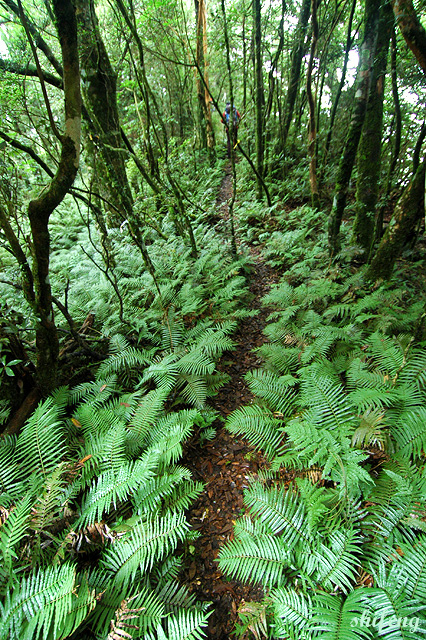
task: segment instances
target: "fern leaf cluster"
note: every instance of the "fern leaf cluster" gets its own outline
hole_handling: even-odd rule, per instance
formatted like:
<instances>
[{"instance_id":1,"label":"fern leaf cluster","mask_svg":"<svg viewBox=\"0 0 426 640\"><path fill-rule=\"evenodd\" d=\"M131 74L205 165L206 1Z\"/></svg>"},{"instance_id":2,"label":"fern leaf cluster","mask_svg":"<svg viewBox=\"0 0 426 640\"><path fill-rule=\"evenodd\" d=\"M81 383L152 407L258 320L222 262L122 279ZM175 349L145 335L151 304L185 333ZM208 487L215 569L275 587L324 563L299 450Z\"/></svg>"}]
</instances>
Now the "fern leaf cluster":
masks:
<instances>
[{"instance_id":1,"label":"fern leaf cluster","mask_svg":"<svg viewBox=\"0 0 426 640\"><path fill-rule=\"evenodd\" d=\"M0 572L0 637L21 640L54 640L70 637L76 632L101 637L120 638L126 627L123 621L132 619L131 638L201 638L209 615L205 605L198 604L176 580L180 562L174 556L178 544L184 544L190 532L183 512L202 491L202 483L194 482L189 471L176 465L182 453L182 444L191 434L195 421L202 417L197 409L166 410L169 390L161 387L122 393L117 384L117 374L107 370L108 377L83 384L72 390L62 388L41 404L27 422L19 436L0 440L2 494L0 503L5 517L0 530L1 567ZM130 366L146 364L146 359L136 359ZM120 349L128 346L121 340Z\"/></svg>"},{"instance_id":2,"label":"fern leaf cluster","mask_svg":"<svg viewBox=\"0 0 426 640\"><path fill-rule=\"evenodd\" d=\"M252 609L250 603L241 610L241 630L259 627L260 610L264 634L274 638L353 640L378 637L413 638L426 634L426 615L424 601L424 547L426 500L424 461L426 446L426 407L425 350L416 346L413 336L393 331L402 324L398 304L400 293L382 288L358 299L350 281L339 284L313 280L293 288L286 278L265 297L264 302L271 311L265 333L269 341L257 350L264 359L264 367L245 376L257 402L234 411L225 422L229 431L245 437L269 458L271 468L245 492L246 515L235 524L234 538L221 550L219 564L223 571L238 580L260 583L266 598ZM296 478L294 486L280 486L281 468L293 469Z\"/></svg>"}]
</instances>

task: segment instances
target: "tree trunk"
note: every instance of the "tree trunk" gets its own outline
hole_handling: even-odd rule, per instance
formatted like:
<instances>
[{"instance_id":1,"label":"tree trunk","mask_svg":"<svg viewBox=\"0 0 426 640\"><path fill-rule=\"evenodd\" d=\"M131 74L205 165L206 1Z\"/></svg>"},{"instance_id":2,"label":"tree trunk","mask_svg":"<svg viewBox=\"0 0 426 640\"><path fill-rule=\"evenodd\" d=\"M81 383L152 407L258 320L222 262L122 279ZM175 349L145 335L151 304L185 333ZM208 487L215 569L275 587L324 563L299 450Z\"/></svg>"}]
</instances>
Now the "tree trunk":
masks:
<instances>
[{"instance_id":1,"label":"tree trunk","mask_svg":"<svg viewBox=\"0 0 426 640\"><path fill-rule=\"evenodd\" d=\"M360 50L360 54L358 70L358 82L355 97L355 104L352 115L350 126L339 165L332 209L329 220L328 238L330 256L334 257L340 249L340 227L346 203L350 180L356 156L359 141L367 107L371 77L371 70L374 58L377 38L380 0L365 0L365 26L363 40Z\"/></svg>"},{"instance_id":2,"label":"tree trunk","mask_svg":"<svg viewBox=\"0 0 426 640\"><path fill-rule=\"evenodd\" d=\"M358 153L357 166L358 170L357 189L357 209L353 229L353 241L363 249L365 262L368 259L374 238L375 222L375 213L378 194L381 163L381 151L383 124L383 108L385 77L390 39L393 21L392 9L388 1L381 7L380 14L378 39L371 82L370 93Z\"/></svg>"},{"instance_id":3,"label":"tree trunk","mask_svg":"<svg viewBox=\"0 0 426 640\"><path fill-rule=\"evenodd\" d=\"M426 31L420 22L413 5L412 0L391 0L395 17L401 32L408 46L412 51L424 73L426 74Z\"/></svg>"},{"instance_id":4,"label":"tree trunk","mask_svg":"<svg viewBox=\"0 0 426 640\"><path fill-rule=\"evenodd\" d=\"M261 0L253 0L253 14L254 32L255 54L255 90L256 100L255 104L256 118L256 166L258 175L263 178L264 172L264 118L263 114L264 102L263 72L262 61L261 23ZM261 201L263 193L262 185L259 179L257 181L257 198Z\"/></svg>"},{"instance_id":5,"label":"tree trunk","mask_svg":"<svg viewBox=\"0 0 426 640\"><path fill-rule=\"evenodd\" d=\"M354 14L357 0L352 0L351 10L348 23L345 53L342 71L342 75L340 81L335 99L333 103L327 135L323 161L323 165L326 166L330 146L332 137L335 119L340 98L346 78L346 74L349 57L349 53L353 43L352 36L352 27Z\"/></svg>"},{"instance_id":6,"label":"tree trunk","mask_svg":"<svg viewBox=\"0 0 426 640\"><path fill-rule=\"evenodd\" d=\"M32 267L30 267L19 241L7 219L5 211L0 207L0 224L9 243L11 251L20 265L24 295L33 310L36 320L36 378L38 386L43 394L49 393L57 382L57 365L59 350L59 342L53 312L51 288L49 280L50 240L48 227L50 215L61 202L71 187L79 167L81 113L80 80L77 41L77 27L74 7L71 0L53 0L52 4L62 53L64 94L65 128L63 135L57 132L61 146L61 154L57 170L49 185L38 198L31 200L28 206L32 246ZM26 18L21 9L20 16L30 42L32 37ZM47 102L46 106L49 113L50 108Z\"/></svg>"},{"instance_id":7,"label":"tree trunk","mask_svg":"<svg viewBox=\"0 0 426 640\"><path fill-rule=\"evenodd\" d=\"M413 154L413 173L416 173L420 162L420 155L423 144L426 137L426 120L422 125L420 133L416 142L415 148Z\"/></svg>"},{"instance_id":8,"label":"tree trunk","mask_svg":"<svg viewBox=\"0 0 426 640\"><path fill-rule=\"evenodd\" d=\"M410 183L405 190L396 206L395 211L366 274L366 279L376 281L380 279L388 279L392 272L396 261L407 242L415 231L417 222L424 215L426 158L417 170Z\"/></svg>"},{"instance_id":9,"label":"tree trunk","mask_svg":"<svg viewBox=\"0 0 426 640\"><path fill-rule=\"evenodd\" d=\"M102 162L102 172L105 176L101 183L106 196L121 212L120 217L115 210L109 210L109 220L111 226L118 226L131 215L133 208L133 201L130 186L128 181L124 159L125 155L121 136L117 104L116 74L113 70L100 32L94 4L94 0L77 0L81 67L84 75L83 92L86 106L99 138L96 142Z\"/></svg>"},{"instance_id":10,"label":"tree trunk","mask_svg":"<svg viewBox=\"0 0 426 640\"><path fill-rule=\"evenodd\" d=\"M221 0L221 8L223 19L225 44L226 58L230 97L230 114L229 121L230 127L228 133L231 141L234 139L234 119L233 115L234 103L234 95L229 40L225 4L225 0ZM235 157L235 152L234 147L231 143L230 150L230 156L233 180L232 189L232 196L228 204L228 211L230 223L231 239L231 251L233 256L237 257L237 250L234 219L234 206L236 195L236 186L237 182L236 178Z\"/></svg>"},{"instance_id":11,"label":"tree trunk","mask_svg":"<svg viewBox=\"0 0 426 640\"><path fill-rule=\"evenodd\" d=\"M291 68L284 112L285 112L285 117L283 131L283 139L282 144L284 149L287 143L287 139L293 116L294 109L299 87L302 61L305 50L305 41L310 14L311 0L303 0L295 35L295 41L292 52L291 59Z\"/></svg>"},{"instance_id":12,"label":"tree trunk","mask_svg":"<svg viewBox=\"0 0 426 640\"><path fill-rule=\"evenodd\" d=\"M393 25L391 37L391 71L392 93L394 104L395 113L394 118L394 141L392 154L387 175L383 199L383 203L378 212L376 221L375 238L376 240L380 239L383 234L383 224L384 212L388 201L392 186L393 177L399 156L401 144L402 122L401 109L398 91L397 78L397 46L395 30Z\"/></svg>"},{"instance_id":13,"label":"tree trunk","mask_svg":"<svg viewBox=\"0 0 426 640\"><path fill-rule=\"evenodd\" d=\"M308 144L308 151L310 159L309 170L309 179L310 183L312 207L319 210L320 205L320 201L317 177L316 148L316 128L315 99L312 90L312 73L318 38L317 1L318 0L312 0L311 10L312 22L312 35L310 56L308 65L306 82L307 92L307 96L309 107L309 121Z\"/></svg>"},{"instance_id":14,"label":"tree trunk","mask_svg":"<svg viewBox=\"0 0 426 640\"><path fill-rule=\"evenodd\" d=\"M205 0L195 0L196 22L196 60L198 68L196 71L196 83L199 109L200 137L202 144L202 148L207 148L211 151L213 151L215 144L211 115L209 90L207 48L207 40L206 7ZM199 71L203 74L204 79L204 83L200 82Z\"/></svg>"}]
</instances>

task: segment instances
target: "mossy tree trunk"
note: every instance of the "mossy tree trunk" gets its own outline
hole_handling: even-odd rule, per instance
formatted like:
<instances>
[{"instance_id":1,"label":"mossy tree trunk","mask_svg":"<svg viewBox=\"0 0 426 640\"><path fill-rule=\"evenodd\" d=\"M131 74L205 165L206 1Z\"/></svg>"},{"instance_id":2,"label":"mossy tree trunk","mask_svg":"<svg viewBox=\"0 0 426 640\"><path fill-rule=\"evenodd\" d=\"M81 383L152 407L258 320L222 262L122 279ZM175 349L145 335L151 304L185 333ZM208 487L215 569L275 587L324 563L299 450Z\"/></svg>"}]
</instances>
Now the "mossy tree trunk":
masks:
<instances>
[{"instance_id":1,"label":"mossy tree trunk","mask_svg":"<svg viewBox=\"0 0 426 640\"><path fill-rule=\"evenodd\" d=\"M366 114L358 150L357 165L358 172L356 198L357 206L353 229L353 242L357 244L362 248L365 261L368 259L374 238L375 222L375 213L378 194L381 163L381 150L383 126L383 107L385 78L389 46L393 20L393 15L390 3L386 1L380 9L379 29L374 66L372 71L371 84Z\"/></svg>"},{"instance_id":2,"label":"mossy tree trunk","mask_svg":"<svg viewBox=\"0 0 426 640\"><path fill-rule=\"evenodd\" d=\"M80 56L83 81L83 93L86 107L99 139L95 141L102 163L102 189L107 200L114 204L114 208L109 209L108 221L111 226L118 226L133 213L133 200L126 172L124 147L121 136L117 102L116 76L109 59L99 28L98 20L95 11L94 0L77 0ZM118 215L116 209L120 211Z\"/></svg>"},{"instance_id":3,"label":"mossy tree trunk","mask_svg":"<svg viewBox=\"0 0 426 640\"><path fill-rule=\"evenodd\" d=\"M56 172L51 181L39 197L29 201L28 212L31 232L32 254L32 266L28 261L4 209L0 206L0 225L7 240L11 251L20 266L23 292L34 313L36 320L36 379L42 393L47 394L53 389L57 381L57 365L59 349L59 342L53 312L51 288L49 278L50 250L49 219L56 207L60 204L72 185L78 170L80 153L80 136L81 114L80 79L77 39L77 26L74 8L72 0L53 0L52 5L62 53L64 94L65 128L63 134L54 129L61 146L61 153ZM31 31L22 9L20 17L34 52ZM50 116L50 106L46 97L46 108Z\"/></svg>"},{"instance_id":4,"label":"mossy tree trunk","mask_svg":"<svg viewBox=\"0 0 426 640\"><path fill-rule=\"evenodd\" d=\"M424 73L426 74L426 31L419 19L414 8L412 0L391 0L395 17L401 32L408 46L412 51Z\"/></svg>"},{"instance_id":5,"label":"mossy tree trunk","mask_svg":"<svg viewBox=\"0 0 426 640\"><path fill-rule=\"evenodd\" d=\"M332 209L329 219L328 236L330 258L334 256L340 251L340 228L343 215L346 204L349 186L365 116L368 100L371 78L371 74L377 41L380 0L365 0L365 23L363 39L360 51L358 70L358 78L353 111L350 125L338 169Z\"/></svg>"},{"instance_id":6,"label":"mossy tree trunk","mask_svg":"<svg viewBox=\"0 0 426 640\"><path fill-rule=\"evenodd\" d=\"M416 225L424 213L426 158L418 168L411 181L403 193L396 207L393 215L366 274L368 280L388 279L393 271L394 265L402 250L415 231Z\"/></svg>"}]
</instances>

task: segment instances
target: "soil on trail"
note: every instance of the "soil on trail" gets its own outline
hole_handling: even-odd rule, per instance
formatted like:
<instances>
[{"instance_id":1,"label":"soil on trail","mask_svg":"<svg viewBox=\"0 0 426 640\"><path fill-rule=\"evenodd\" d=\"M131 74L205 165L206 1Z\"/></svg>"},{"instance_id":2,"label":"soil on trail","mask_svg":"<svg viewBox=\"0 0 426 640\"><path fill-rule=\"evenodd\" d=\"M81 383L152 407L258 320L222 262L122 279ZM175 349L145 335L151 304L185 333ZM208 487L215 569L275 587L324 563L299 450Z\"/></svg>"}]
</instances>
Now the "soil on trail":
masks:
<instances>
[{"instance_id":1,"label":"soil on trail","mask_svg":"<svg viewBox=\"0 0 426 640\"><path fill-rule=\"evenodd\" d=\"M213 612L209 619L207 637L213 640L225 640L234 629L238 608L244 601L259 600L262 596L261 589L227 579L218 568L217 558L221 547L232 538L234 522L243 511L243 491L249 484L249 478L256 477L258 470L265 462L261 453L242 438L237 438L229 433L220 425L213 440L202 445L195 439L188 444L182 463L192 471L194 479L205 483L204 492L188 512L187 516L194 530L198 531L200 536L194 543L195 552L186 557L182 579L199 600L212 602ZM269 312L262 307L260 301L278 277L271 268L263 263L258 251L251 249L254 265L250 278L249 287L252 297L249 309L259 309L258 315L240 321L238 330L233 338L236 343L235 350L224 355L218 368L229 374L230 380L209 403L225 419L233 410L252 402L253 397L246 384L243 377L249 370L260 367L261 360L251 351L266 341L262 332ZM217 205L223 219L227 220L227 200L232 196L232 177L227 169L218 196Z\"/></svg>"}]
</instances>

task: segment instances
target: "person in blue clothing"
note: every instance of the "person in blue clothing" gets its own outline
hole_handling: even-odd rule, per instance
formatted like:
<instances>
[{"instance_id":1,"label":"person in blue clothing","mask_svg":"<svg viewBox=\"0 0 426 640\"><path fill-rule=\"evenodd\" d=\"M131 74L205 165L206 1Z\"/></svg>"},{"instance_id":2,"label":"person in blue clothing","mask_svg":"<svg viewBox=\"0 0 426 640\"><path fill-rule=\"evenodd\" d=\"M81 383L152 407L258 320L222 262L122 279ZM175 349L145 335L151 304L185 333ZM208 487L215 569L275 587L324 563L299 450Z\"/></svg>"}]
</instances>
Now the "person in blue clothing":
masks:
<instances>
[{"instance_id":1,"label":"person in blue clothing","mask_svg":"<svg viewBox=\"0 0 426 640\"><path fill-rule=\"evenodd\" d=\"M238 130L239 122L241 117L238 111L235 106L231 109L231 103L227 101L226 105L224 113L223 111L221 122L226 125L227 143L227 154L229 158L231 155L231 143L230 132L231 124L230 119L232 110L233 116L233 146L235 147L238 141Z\"/></svg>"}]
</instances>

